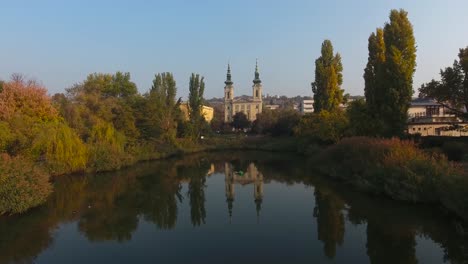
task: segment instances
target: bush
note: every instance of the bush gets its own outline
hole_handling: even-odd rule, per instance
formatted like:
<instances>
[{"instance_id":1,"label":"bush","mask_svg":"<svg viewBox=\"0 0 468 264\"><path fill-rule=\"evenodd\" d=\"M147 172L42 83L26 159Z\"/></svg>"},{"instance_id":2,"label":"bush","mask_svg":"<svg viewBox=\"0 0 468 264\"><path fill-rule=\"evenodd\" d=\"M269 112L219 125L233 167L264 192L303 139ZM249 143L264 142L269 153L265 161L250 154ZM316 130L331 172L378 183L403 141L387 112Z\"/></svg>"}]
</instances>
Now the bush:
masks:
<instances>
[{"instance_id":1,"label":"bush","mask_svg":"<svg viewBox=\"0 0 468 264\"><path fill-rule=\"evenodd\" d=\"M442 150L449 160L456 161L463 161L466 157L468 154L468 145L464 143L460 142L450 141L449 142L445 142L442 146Z\"/></svg>"},{"instance_id":2,"label":"bush","mask_svg":"<svg viewBox=\"0 0 468 264\"><path fill-rule=\"evenodd\" d=\"M11 213L22 213L33 207L37 206L43 203L52 191L52 187L49 181L49 176L43 171L36 166L33 162L21 157L11 157L6 154L0 154L0 214Z\"/></svg>"},{"instance_id":3,"label":"bush","mask_svg":"<svg viewBox=\"0 0 468 264\"><path fill-rule=\"evenodd\" d=\"M450 164L443 155L431 154L417 148L412 142L395 139L377 139L362 137L354 137L345 139L327 149L318 156L314 157L314 162L320 171L332 177L343 180L361 189L375 193L387 195L397 200L414 201L435 201L439 198L437 194L441 182L460 175L460 171Z\"/></svg>"},{"instance_id":4,"label":"bush","mask_svg":"<svg viewBox=\"0 0 468 264\"><path fill-rule=\"evenodd\" d=\"M339 110L334 112L330 112L323 110L323 111L306 115L301 118L299 124L295 127L294 131L295 135L301 138L306 138L313 141L320 143L330 144L338 141L345 136L347 132L348 122L347 117L344 112Z\"/></svg>"}]
</instances>

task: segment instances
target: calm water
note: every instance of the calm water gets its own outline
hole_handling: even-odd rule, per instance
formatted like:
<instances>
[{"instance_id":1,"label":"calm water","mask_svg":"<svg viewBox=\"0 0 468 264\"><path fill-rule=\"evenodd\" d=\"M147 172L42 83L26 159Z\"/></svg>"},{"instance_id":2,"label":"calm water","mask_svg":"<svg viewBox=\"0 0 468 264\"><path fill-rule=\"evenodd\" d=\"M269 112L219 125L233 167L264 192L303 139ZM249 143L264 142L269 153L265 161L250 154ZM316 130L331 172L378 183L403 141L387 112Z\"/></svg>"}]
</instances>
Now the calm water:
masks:
<instances>
[{"instance_id":1,"label":"calm water","mask_svg":"<svg viewBox=\"0 0 468 264\"><path fill-rule=\"evenodd\" d=\"M401 263L468 263L468 241L457 233L454 221L437 209L402 204L353 192L311 174L306 161L296 157L257 152L241 153L222 153L195 155L179 159L146 163L115 173L84 176L68 176L57 179L55 192L46 205L22 216L0 218L0 263Z\"/></svg>"}]
</instances>

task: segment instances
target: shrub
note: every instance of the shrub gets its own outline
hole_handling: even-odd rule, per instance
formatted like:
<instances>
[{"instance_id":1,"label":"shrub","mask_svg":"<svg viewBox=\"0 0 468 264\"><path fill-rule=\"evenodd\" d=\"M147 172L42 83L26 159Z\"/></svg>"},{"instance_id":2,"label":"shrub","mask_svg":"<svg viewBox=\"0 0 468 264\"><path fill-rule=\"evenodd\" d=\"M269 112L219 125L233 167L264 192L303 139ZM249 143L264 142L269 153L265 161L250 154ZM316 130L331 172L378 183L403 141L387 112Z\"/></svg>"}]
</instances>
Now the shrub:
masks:
<instances>
[{"instance_id":1,"label":"shrub","mask_svg":"<svg viewBox=\"0 0 468 264\"><path fill-rule=\"evenodd\" d=\"M435 153L431 154L417 148L412 142L395 139L377 139L362 137L354 137L345 139L327 149L319 156L314 156L314 162L319 170L328 175L345 181L361 189L376 193L387 195L397 200L416 201L434 201L438 199L436 193L441 182L448 178L458 176L461 172L451 165L444 156Z\"/></svg>"},{"instance_id":2,"label":"shrub","mask_svg":"<svg viewBox=\"0 0 468 264\"><path fill-rule=\"evenodd\" d=\"M31 208L39 205L43 203L52 191L52 187L49 181L49 176L31 161L21 157L11 157L6 154L0 154L0 214L11 213L21 213Z\"/></svg>"},{"instance_id":3,"label":"shrub","mask_svg":"<svg viewBox=\"0 0 468 264\"><path fill-rule=\"evenodd\" d=\"M298 125L295 127L294 132L298 137L305 138L321 143L331 144L338 141L346 135L348 124L348 120L344 112L340 110L334 112L330 112L323 110L323 111L306 115L301 118Z\"/></svg>"},{"instance_id":4,"label":"shrub","mask_svg":"<svg viewBox=\"0 0 468 264\"><path fill-rule=\"evenodd\" d=\"M449 160L456 161L461 161L465 159L466 155L468 155L468 145L464 143L460 142L450 141L449 142L445 142L442 146L442 150Z\"/></svg>"}]
</instances>

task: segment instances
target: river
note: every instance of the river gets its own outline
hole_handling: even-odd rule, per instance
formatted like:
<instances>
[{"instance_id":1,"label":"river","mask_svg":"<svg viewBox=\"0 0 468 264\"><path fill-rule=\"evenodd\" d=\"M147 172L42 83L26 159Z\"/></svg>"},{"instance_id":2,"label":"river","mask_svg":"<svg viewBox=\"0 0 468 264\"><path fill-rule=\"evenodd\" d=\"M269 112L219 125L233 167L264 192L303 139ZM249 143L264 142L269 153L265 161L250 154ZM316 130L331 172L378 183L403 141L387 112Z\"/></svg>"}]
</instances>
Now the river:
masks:
<instances>
[{"instance_id":1,"label":"river","mask_svg":"<svg viewBox=\"0 0 468 264\"><path fill-rule=\"evenodd\" d=\"M260 263L468 263L468 241L457 230L456 220L432 206L404 204L355 192L312 173L305 159L297 156L258 152L220 152L197 154L166 160L140 163L132 167L117 172L88 175L73 175L58 177L55 181L55 189L46 204L25 214L0 218L0 263Z\"/></svg>"}]
</instances>

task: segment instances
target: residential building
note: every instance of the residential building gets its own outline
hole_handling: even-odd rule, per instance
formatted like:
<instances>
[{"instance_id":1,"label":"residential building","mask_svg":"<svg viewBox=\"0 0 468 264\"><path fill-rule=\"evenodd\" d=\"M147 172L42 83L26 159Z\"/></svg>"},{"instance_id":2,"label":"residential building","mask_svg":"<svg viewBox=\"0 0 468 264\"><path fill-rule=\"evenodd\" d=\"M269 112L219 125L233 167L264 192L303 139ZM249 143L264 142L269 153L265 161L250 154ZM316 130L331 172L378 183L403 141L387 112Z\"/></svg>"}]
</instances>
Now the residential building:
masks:
<instances>
[{"instance_id":1,"label":"residential building","mask_svg":"<svg viewBox=\"0 0 468 264\"><path fill-rule=\"evenodd\" d=\"M214 114L214 109L211 107L203 105L201 111L204 118L206 122L210 123L212 121ZM180 104L180 108L185 118L185 120L189 120L189 107L187 102L183 102Z\"/></svg>"},{"instance_id":2,"label":"residential building","mask_svg":"<svg viewBox=\"0 0 468 264\"><path fill-rule=\"evenodd\" d=\"M299 107L299 112L300 110L301 114L313 113L314 112L314 108L313 106L314 100L302 100L302 101Z\"/></svg>"},{"instance_id":3,"label":"residential building","mask_svg":"<svg viewBox=\"0 0 468 264\"><path fill-rule=\"evenodd\" d=\"M451 110L431 99L423 98L413 99L408 110L408 119L407 132L410 134L419 134L422 136L468 136L468 122L465 122L456 116Z\"/></svg>"},{"instance_id":4,"label":"residential building","mask_svg":"<svg viewBox=\"0 0 468 264\"><path fill-rule=\"evenodd\" d=\"M264 108L267 109L272 110L276 110L280 108L280 105L276 104L267 104L269 105L265 105Z\"/></svg>"}]
</instances>

